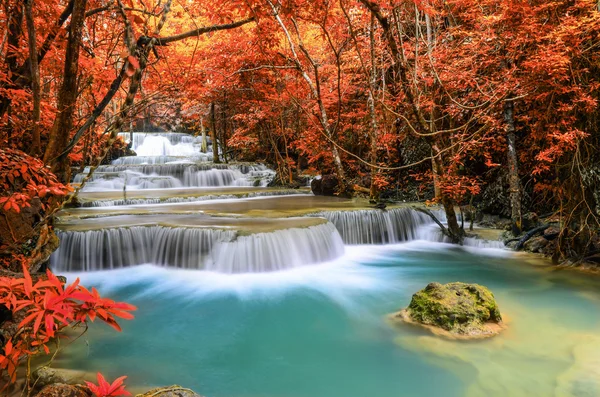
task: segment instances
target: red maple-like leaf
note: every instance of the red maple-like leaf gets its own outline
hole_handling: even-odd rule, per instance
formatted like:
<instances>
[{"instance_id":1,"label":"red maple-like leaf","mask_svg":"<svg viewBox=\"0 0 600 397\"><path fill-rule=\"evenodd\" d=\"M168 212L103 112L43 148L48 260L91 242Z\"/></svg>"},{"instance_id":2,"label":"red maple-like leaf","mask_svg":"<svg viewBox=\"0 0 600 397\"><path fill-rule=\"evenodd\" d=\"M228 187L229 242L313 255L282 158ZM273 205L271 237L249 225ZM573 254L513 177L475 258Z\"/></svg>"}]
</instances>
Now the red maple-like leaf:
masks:
<instances>
[{"instance_id":1,"label":"red maple-like leaf","mask_svg":"<svg viewBox=\"0 0 600 397\"><path fill-rule=\"evenodd\" d=\"M107 382L101 373L97 373L97 377L98 385L93 384L95 383L85 381L88 387L96 397L111 397L123 395L128 396L132 394L125 390L125 385L123 385L123 381L128 377L125 376L119 377L111 384Z\"/></svg>"}]
</instances>

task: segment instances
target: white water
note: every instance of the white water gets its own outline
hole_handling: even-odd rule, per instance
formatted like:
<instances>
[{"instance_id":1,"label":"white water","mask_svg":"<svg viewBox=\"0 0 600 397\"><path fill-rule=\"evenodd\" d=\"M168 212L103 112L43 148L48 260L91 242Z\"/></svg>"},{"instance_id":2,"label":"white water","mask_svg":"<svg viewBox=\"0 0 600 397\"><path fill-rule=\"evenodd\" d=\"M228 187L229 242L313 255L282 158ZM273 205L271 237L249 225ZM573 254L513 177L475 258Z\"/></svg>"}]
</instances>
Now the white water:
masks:
<instances>
[{"instance_id":1,"label":"white water","mask_svg":"<svg viewBox=\"0 0 600 397\"><path fill-rule=\"evenodd\" d=\"M259 272L267 272L327 261L341 256L344 252L344 245L334 225L328 223L304 228L292 228L266 233L258 233L240 237L236 231L207 228L172 228L160 226L139 226L83 231L66 231L58 233L61 243L59 249L52 254L51 261L52 268L64 272L109 270L147 263L164 266L200 270L204 269L224 273Z\"/></svg>"},{"instance_id":2,"label":"white water","mask_svg":"<svg viewBox=\"0 0 600 397\"><path fill-rule=\"evenodd\" d=\"M387 244L410 240L414 240L418 238L417 230L421 226L425 224L431 223L431 219L426 215L408 208L395 208L397 209L383 210L327 211L318 213L314 216L324 217L334 224L340 233L343 239L346 244Z\"/></svg>"},{"instance_id":3,"label":"white water","mask_svg":"<svg viewBox=\"0 0 600 397\"><path fill-rule=\"evenodd\" d=\"M343 255L345 244L389 244L419 239L444 242L444 238L428 216L409 208L333 211L324 211L310 216L323 217L331 222L325 224L302 228L291 228L265 233L240 234L225 224L210 220L201 227L193 220L201 217L202 207L197 211L185 210L193 218L189 225L173 227L160 226L151 220L151 213L164 214L176 213L178 209L163 204L201 201L213 198L229 198L218 212L234 211L227 201L235 202L240 215L255 208L262 211L273 209L294 211L296 203L279 208L279 199L266 206L254 206L236 200L238 195L189 197L168 197L162 200L154 197L126 199L127 190L219 187L230 186L267 186L276 173L263 165L200 163L197 158L208 155L200 152L201 138L179 133L133 133L132 147L140 156L117 159L112 165L99 166L83 191L123 191L124 199L92 201L89 206L115 206L115 213L122 213L129 206L152 204L152 208L146 208L148 215L139 215L126 227L110 216L102 219L109 220L104 229L59 232L61 247L52 255L52 266L60 271L100 271L150 263L161 266L229 273L248 273L276 271L329 261ZM501 243L490 243L468 238L465 244L482 247L498 247ZM266 191L248 193L254 197L276 194ZM88 169L75 177L75 182L81 182L87 173ZM167 214L160 225L174 225ZM89 219L80 223L80 227L90 223ZM438 213L440 220L444 220L443 213ZM131 136L123 132L125 140ZM265 219L270 224L275 221Z\"/></svg>"},{"instance_id":4,"label":"white water","mask_svg":"<svg viewBox=\"0 0 600 397\"><path fill-rule=\"evenodd\" d=\"M266 187L274 178L276 172L263 165L253 164L228 164L196 163L188 161L164 163L122 164L116 160L114 164L99 166L81 191L88 192L111 190L138 190L162 188L191 187L206 187L247 186ZM89 171L88 167L74 177L74 183L81 183L86 177Z\"/></svg>"}]
</instances>

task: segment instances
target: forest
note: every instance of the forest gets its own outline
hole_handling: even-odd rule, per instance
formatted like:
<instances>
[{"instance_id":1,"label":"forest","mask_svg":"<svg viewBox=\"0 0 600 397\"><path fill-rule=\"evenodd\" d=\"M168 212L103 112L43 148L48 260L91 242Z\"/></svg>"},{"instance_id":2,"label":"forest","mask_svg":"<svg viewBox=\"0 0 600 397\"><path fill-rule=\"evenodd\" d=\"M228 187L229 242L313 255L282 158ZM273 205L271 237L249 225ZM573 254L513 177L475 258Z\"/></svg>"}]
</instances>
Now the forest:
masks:
<instances>
[{"instance_id":1,"label":"forest","mask_svg":"<svg viewBox=\"0 0 600 397\"><path fill-rule=\"evenodd\" d=\"M590 369L600 348L598 315L600 298L600 53L600 0L222 0L3 0L0 13L0 396L105 397L139 393L144 396L243 396L376 396L483 395L579 396L600 393L600 375ZM383 314L409 302L415 320L418 294L437 288L438 281L461 297L457 280L488 285L507 314L514 345L503 361L483 361L475 344L458 353L460 342L428 343L410 330L388 328L405 343L374 346L357 336L353 347L327 341L352 329L356 306L377 314L369 333L384 326ZM400 393L387 371L350 381L345 389L335 373L366 372L362 365L330 361L347 353L350 360L404 366L416 357L423 362L406 372L407 389ZM547 355L562 365L537 366L545 358L531 333L562 326L533 314L538 310L567 318L563 335L550 331L541 339L557 346ZM536 387L507 370L502 389L488 375L522 361L531 358ZM261 338L248 322L271 328L283 318L288 322L290 341L272 330ZM448 360L458 360L484 370L477 376L453 373ZM524 280L539 294L517 302ZM80 382L72 383L56 368L83 372ZM376 351L400 349L402 358L381 357ZM420 381L429 374L440 380L439 390ZM115 337L102 326L90 326L96 319L123 333ZM172 356L185 345L199 352ZM292 378L315 377L311 387ZM408 269L421 269L414 278L403 279ZM324 369L306 370L309 358ZM156 330L150 313L163 318ZM501 348L486 341L489 354ZM292 343L305 353L288 351ZM150 356L162 364L147 364Z\"/></svg>"}]
</instances>

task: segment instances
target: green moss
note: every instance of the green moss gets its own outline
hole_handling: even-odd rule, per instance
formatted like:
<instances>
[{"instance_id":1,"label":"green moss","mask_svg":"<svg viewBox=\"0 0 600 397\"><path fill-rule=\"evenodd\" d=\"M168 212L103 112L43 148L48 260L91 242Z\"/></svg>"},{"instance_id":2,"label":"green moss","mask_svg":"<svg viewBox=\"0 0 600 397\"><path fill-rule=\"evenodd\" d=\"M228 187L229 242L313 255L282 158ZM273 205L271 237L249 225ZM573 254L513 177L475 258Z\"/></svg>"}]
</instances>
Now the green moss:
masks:
<instances>
[{"instance_id":1,"label":"green moss","mask_svg":"<svg viewBox=\"0 0 600 397\"><path fill-rule=\"evenodd\" d=\"M467 335L480 333L484 332L485 324L494 323L501 323L502 318L493 294L485 287L475 284L469 284L457 282L444 285L435 282L429 284L422 290L414 294L408 307L404 312L412 321L429 326L439 327L452 333Z\"/></svg>"}]
</instances>

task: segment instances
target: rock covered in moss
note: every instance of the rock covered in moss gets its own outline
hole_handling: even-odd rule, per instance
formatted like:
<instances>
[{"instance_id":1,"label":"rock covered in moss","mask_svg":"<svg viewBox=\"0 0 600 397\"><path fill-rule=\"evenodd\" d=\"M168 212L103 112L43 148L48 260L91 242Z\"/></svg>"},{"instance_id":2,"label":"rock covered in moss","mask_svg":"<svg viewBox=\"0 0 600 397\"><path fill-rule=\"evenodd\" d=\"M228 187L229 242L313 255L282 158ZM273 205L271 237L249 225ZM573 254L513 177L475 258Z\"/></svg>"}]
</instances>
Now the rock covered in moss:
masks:
<instances>
[{"instance_id":1,"label":"rock covered in moss","mask_svg":"<svg viewBox=\"0 0 600 397\"><path fill-rule=\"evenodd\" d=\"M456 282L443 285L435 282L429 284L422 290L414 294L409 306L394 315L396 319L429 327L434 331L439 330L443 334L460 338L478 338L496 335L502 330L502 318L493 294L485 287L475 284Z\"/></svg>"}]
</instances>

